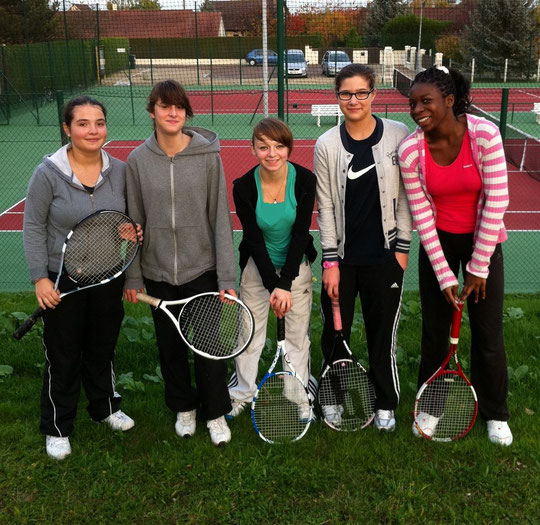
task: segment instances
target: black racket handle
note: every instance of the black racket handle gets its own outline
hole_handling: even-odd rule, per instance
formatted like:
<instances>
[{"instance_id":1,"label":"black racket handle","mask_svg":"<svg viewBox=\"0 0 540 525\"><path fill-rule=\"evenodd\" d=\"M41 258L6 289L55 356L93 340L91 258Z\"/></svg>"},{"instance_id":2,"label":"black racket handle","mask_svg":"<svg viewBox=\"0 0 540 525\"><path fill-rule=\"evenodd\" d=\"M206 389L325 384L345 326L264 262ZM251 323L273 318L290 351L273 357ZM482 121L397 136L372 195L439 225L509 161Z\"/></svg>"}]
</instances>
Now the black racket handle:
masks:
<instances>
[{"instance_id":1,"label":"black racket handle","mask_svg":"<svg viewBox=\"0 0 540 525\"><path fill-rule=\"evenodd\" d=\"M38 307L19 328L14 332L13 337L19 341L27 332L29 332L34 325L42 315L45 310L40 307Z\"/></svg>"},{"instance_id":2,"label":"black racket handle","mask_svg":"<svg viewBox=\"0 0 540 525\"><path fill-rule=\"evenodd\" d=\"M284 341L285 339L285 319L284 317L282 318L278 318L277 321L277 340L280 341Z\"/></svg>"}]
</instances>

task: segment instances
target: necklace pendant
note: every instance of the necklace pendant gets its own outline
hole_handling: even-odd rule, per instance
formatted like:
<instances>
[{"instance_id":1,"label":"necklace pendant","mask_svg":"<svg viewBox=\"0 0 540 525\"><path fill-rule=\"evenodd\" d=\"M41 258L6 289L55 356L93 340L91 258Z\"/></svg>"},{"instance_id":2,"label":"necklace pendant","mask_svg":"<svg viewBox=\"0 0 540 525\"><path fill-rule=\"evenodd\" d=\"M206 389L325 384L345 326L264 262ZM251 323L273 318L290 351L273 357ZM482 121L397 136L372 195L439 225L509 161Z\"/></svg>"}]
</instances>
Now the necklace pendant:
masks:
<instances>
[{"instance_id":1,"label":"necklace pendant","mask_svg":"<svg viewBox=\"0 0 540 525\"><path fill-rule=\"evenodd\" d=\"M277 204L277 200L278 199L274 198L273 204Z\"/></svg>"}]
</instances>

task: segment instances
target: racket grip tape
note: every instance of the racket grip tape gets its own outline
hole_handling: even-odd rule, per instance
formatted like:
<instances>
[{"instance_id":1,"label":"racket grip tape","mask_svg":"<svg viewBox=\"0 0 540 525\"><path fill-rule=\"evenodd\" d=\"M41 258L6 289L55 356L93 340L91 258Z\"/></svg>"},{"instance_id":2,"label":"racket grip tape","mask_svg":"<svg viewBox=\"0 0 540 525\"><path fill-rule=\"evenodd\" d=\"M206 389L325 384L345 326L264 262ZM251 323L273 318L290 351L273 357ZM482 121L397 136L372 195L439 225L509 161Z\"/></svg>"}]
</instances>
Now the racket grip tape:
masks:
<instances>
[{"instance_id":1,"label":"racket grip tape","mask_svg":"<svg viewBox=\"0 0 540 525\"><path fill-rule=\"evenodd\" d=\"M455 340L455 343L452 342L452 344L456 344L459 339L462 318L463 308L463 303L458 303L458 309L454 309L453 312L452 323L450 337Z\"/></svg>"},{"instance_id":2,"label":"racket grip tape","mask_svg":"<svg viewBox=\"0 0 540 525\"><path fill-rule=\"evenodd\" d=\"M282 318L278 318L277 321L277 340L280 341L284 341L285 339L285 319L284 317Z\"/></svg>"},{"instance_id":3,"label":"racket grip tape","mask_svg":"<svg viewBox=\"0 0 540 525\"><path fill-rule=\"evenodd\" d=\"M16 340L20 340L27 332L29 332L34 325L43 314L44 310L40 307L35 310L13 334L13 336Z\"/></svg>"},{"instance_id":4,"label":"racket grip tape","mask_svg":"<svg viewBox=\"0 0 540 525\"><path fill-rule=\"evenodd\" d=\"M334 330L340 332L342 329L342 323L341 319L340 308L339 299L335 298L333 299L332 300L332 312L333 316Z\"/></svg>"},{"instance_id":5,"label":"racket grip tape","mask_svg":"<svg viewBox=\"0 0 540 525\"><path fill-rule=\"evenodd\" d=\"M138 292L136 295L137 300L155 307L158 308L161 301L161 299L158 299L148 295L141 292Z\"/></svg>"}]
</instances>

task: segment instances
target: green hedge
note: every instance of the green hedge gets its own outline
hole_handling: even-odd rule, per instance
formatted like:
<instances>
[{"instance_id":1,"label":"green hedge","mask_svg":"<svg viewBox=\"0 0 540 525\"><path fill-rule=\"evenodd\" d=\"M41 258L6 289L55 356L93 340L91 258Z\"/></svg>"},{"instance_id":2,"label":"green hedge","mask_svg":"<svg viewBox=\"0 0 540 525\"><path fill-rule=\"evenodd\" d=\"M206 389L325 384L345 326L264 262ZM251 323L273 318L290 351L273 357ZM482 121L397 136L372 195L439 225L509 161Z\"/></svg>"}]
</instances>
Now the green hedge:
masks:
<instances>
[{"instance_id":1,"label":"green hedge","mask_svg":"<svg viewBox=\"0 0 540 525\"><path fill-rule=\"evenodd\" d=\"M6 72L7 80L6 84L12 101L17 101L19 97L30 98L31 93L41 94L62 90L69 94L74 90L85 89L99 81L96 66L95 39L87 40L55 41L43 43L19 44L4 47L3 57L4 63L0 65L1 70ZM106 74L111 74L117 71L128 67L128 60L129 42L127 38L102 38L99 45L104 48L106 64ZM118 53L116 48L125 48L127 53Z\"/></svg>"},{"instance_id":2,"label":"green hedge","mask_svg":"<svg viewBox=\"0 0 540 525\"><path fill-rule=\"evenodd\" d=\"M139 58L185 58L190 59L197 58L244 58L250 50L263 47L261 37L216 37L193 39L182 38L142 39L130 39L130 52L134 54ZM290 48L298 48L303 49L306 44L318 48L321 44L321 36L303 36L287 37L286 46ZM268 38L268 45L270 49L277 50L277 38Z\"/></svg>"},{"instance_id":3,"label":"green hedge","mask_svg":"<svg viewBox=\"0 0 540 525\"><path fill-rule=\"evenodd\" d=\"M130 46L129 39L125 38L120 38L113 37L109 38L100 38L100 46L104 47L105 53L105 58L106 76L122 70L127 70L129 66L129 60ZM125 49L125 52L121 53L117 52L118 48Z\"/></svg>"},{"instance_id":4,"label":"green hedge","mask_svg":"<svg viewBox=\"0 0 540 525\"><path fill-rule=\"evenodd\" d=\"M386 45L391 46L395 49L404 49L407 45L416 47L418 42L419 28L420 19L413 14L409 14L396 17L386 23L385 27L386 35ZM422 36L421 47L427 50L431 49L434 53L436 50L436 41L448 28L452 22L435 20L424 17L422 25Z\"/></svg>"}]
</instances>

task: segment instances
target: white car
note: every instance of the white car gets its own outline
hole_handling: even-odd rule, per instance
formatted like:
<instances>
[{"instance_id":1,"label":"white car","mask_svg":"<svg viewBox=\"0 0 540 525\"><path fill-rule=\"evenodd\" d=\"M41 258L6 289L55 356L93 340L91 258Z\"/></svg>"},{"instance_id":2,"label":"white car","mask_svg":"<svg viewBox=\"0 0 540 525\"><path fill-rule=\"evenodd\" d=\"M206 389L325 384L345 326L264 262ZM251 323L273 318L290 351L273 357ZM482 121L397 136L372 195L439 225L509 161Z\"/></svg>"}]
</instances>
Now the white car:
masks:
<instances>
[{"instance_id":1,"label":"white car","mask_svg":"<svg viewBox=\"0 0 540 525\"><path fill-rule=\"evenodd\" d=\"M344 67L351 64L351 60L345 51L327 51L324 55L321 63L322 67L322 74L328 76L335 75Z\"/></svg>"},{"instance_id":2,"label":"white car","mask_svg":"<svg viewBox=\"0 0 540 525\"><path fill-rule=\"evenodd\" d=\"M307 67L307 63L303 52L299 49L291 49L286 51L285 62L286 62L287 76L292 77L290 76L308 77Z\"/></svg>"}]
</instances>

